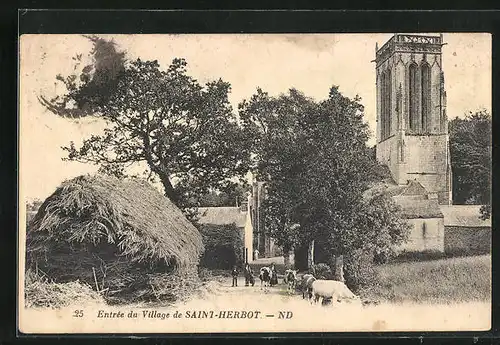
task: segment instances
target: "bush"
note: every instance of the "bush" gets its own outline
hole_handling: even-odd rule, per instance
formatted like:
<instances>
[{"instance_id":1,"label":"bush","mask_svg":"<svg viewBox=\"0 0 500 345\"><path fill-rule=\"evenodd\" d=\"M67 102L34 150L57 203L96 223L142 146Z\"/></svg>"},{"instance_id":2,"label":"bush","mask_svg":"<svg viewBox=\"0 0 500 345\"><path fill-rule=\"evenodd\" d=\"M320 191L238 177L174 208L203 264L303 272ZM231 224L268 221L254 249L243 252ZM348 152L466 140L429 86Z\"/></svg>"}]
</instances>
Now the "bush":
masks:
<instances>
[{"instance_id":1,"label":"bush","mask_svg":"<svg viewBox=\"0 0 500 345\"><path fill-rule=\"evenodd\" d=\"M241 266L243 262L243 255L242 251L243 247L243 242L240 229L234 224L228 225L215 225L203 224L198 226L202 237L205 251L200 260L200 266L206 268L211 269L230 270L234 265Z\"/></svg>"},{"instance_id":2,"label":"bush","mask_svg":"<svg viewBox=\"0 0 500 345\"><path fill-rule=\"evenodd\" d=\"M314 269L316 279L325 279L330 280L334 279L333 273L328 265L324 263L318 263L313 266L313 271Z\"/></svg>"},{"instance_id":3,"label":"bush","mask_svg":"<svg viewBox=\"0 0 500 345\"><path fill-rule=\"evenodd\" d=\"M349 254L344 256L344 276L346 285L354 292L358 293L363 290L368 290L378 286L379 284L379 278L375 269L374 254L369 251L358 249Z\"/></svg>"}]
</instances>

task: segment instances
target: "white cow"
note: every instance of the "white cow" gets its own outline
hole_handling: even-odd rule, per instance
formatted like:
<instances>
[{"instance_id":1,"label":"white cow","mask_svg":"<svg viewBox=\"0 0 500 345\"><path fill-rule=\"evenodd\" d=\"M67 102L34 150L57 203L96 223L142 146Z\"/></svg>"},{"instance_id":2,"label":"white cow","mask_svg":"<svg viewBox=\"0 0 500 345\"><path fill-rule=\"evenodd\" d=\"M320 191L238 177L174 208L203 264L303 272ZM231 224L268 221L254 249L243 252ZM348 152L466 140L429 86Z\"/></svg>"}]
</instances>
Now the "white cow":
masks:
<instances>
[{"instance_id":1,"label":"white cow","mask_svg":"<svg viewBox=\"0 0 500 345\"><path fill-rule=\"evenodd\" d=\"M321 304L325 298L332 298L332 306L336 301L341 302L345 300L350 301L355 301L359 302L360 298L351 292L348 288L343 282L330 280L315 280L312 284L312 294L314 301L314 303L318 303L319 300Z\"/></svg>"}]
</instances>

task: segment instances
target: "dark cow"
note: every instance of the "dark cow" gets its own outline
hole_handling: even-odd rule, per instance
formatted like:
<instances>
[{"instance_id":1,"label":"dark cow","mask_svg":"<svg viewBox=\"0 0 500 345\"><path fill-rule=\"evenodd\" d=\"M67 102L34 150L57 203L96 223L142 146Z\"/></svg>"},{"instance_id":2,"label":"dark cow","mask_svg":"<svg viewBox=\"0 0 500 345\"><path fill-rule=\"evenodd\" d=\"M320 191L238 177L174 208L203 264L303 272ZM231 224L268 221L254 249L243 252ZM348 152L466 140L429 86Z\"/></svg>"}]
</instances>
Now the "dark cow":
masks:
<instances>
[{"instance_id":1,"label":"dark cow","mask_svg":"<svg viewBox=\"0 0 500 345\"><path fill-rule=\"evenodd\" d=\"M311 274L304 274L302 277L300 285L302 293L303 299L305 299L307 294L307 299L310 300L312 299L312 283L317 279Z\"/></svg>"},{"instance_id":2,"label":"dark cow","mask_svg":"<svg viewBox=\"0 0 500 345\"><path fill-rule=\"evenodd\" d=\"M270 286L271 276L271 269L268 267L263 267L260 269L259 278L261 282L261 290L263 287L265 291L267 291L269 286Z\"/></svg>"}]
</instances>

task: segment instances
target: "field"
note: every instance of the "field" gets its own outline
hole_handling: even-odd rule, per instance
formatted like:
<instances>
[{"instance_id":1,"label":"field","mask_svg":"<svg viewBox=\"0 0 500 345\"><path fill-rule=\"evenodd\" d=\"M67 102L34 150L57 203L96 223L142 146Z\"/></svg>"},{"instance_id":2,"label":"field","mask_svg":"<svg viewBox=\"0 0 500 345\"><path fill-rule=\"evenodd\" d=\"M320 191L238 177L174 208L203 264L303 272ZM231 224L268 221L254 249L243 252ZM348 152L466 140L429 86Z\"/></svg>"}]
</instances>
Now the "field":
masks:
<instances>
[{"instance_id":1,"label":"field","mask_svg":"<svg viewBox=\"0 0 500 345\"><path fill-rule=\"evenodd\" d=\"M383 265L376 267L381 283L369 291L365 291L365 295L370 298L397 303L404 302L429 303L446 303L478 301L491 301L491 258L488 254L482 256L460 257L428 261L397 263Z\"/></svg>"}]
</instances>

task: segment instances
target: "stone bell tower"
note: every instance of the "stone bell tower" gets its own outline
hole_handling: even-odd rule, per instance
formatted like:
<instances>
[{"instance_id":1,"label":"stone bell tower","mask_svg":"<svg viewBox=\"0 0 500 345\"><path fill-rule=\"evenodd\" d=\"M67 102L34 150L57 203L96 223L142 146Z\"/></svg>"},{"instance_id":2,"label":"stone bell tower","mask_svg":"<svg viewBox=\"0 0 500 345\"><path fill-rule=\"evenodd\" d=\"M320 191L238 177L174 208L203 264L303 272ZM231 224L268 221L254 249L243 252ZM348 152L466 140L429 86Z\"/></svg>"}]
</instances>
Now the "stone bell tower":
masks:
<instances>
[{"instance_id":1,"label":"stone bell tower","mask_svg":"<svg viewBox=\"0 0 500 345\"><path fill-rule=\"evenodd\" d=\"M401 185L406 184L408 180L417 180L428 191L430 196L438 199L440 204L451 204L451 167L449 149L448 122L446 112L446 93L444 87L444 75L442 69L442 56L443 36L432 36L396 34L379 49L376 45L377 138L376 151L377 160L382 164L387 165L395 182Z\"/></svg>"}]
</instances>

